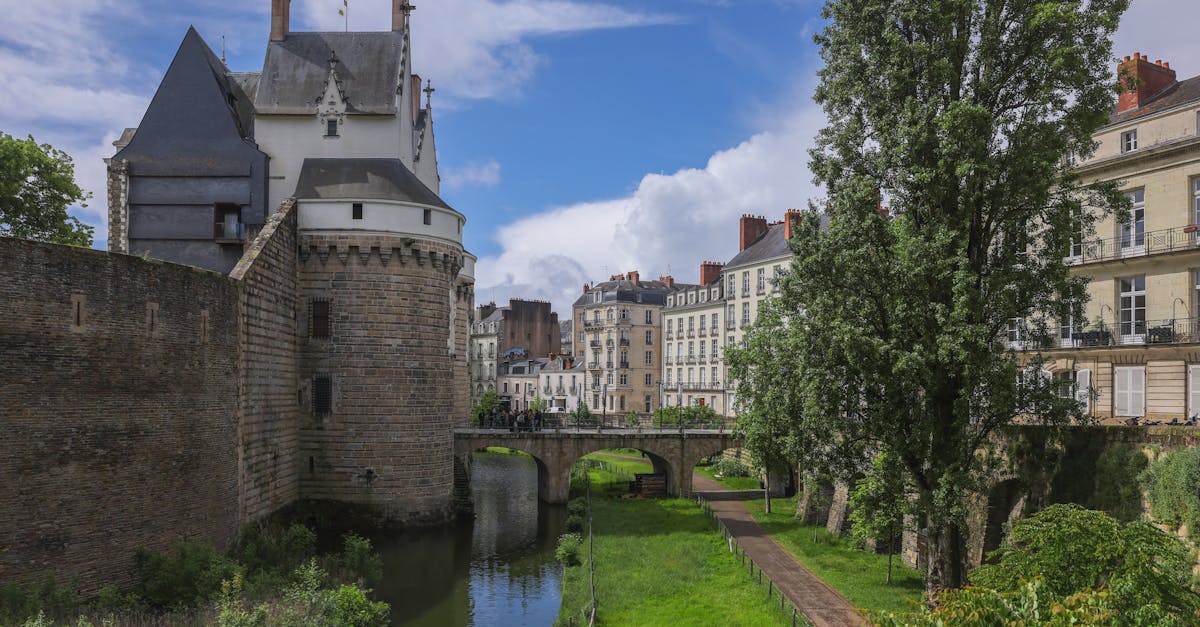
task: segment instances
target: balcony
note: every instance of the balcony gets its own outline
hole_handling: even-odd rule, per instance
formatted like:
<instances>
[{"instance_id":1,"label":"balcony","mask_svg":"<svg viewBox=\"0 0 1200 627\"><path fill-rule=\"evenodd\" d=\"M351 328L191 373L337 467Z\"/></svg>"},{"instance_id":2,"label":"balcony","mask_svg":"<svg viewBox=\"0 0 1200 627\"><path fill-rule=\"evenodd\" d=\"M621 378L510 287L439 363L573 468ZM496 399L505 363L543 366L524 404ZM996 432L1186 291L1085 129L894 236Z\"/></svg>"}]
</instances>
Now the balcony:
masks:
<instances>
[{"instance_id":1,"label":"balcony","mask_svg":"<svg viewBox=\"0 0 1200 627\"><path fill-rule=\"evenodd\" d=\"M1091 240L1072 247L1071 254L1063 259L1067 265L1078 265L1133 258L1176 252L1193 251L1200 251L1200 228L1196 224L1183 227L1147 232L1140 234L1133 233L1112 238Z\"/></svg>"},{"instance_id":2,"label":"balcony","mask_svg":"<svg viewBox=\"0 0 1200 627\"><path fill-rule=\"evenodd\" d=\"M705 363L707 359L706 354L702 353L698 354L698 359L697 363L699 364L703 364Z\"/></svg>"},{"instance_id":3,"label":"balcony","mask_svg":"<svg viewBox=\"0 0 1200 627\"><path fill-rule=\"evenodd\" d=\"M700 327L698 331L698 335L702 338L706 337L706 328L704 327Z\"/></svg>"},{"instance_id":4,"label":"balcony","mask_svg":"<svg viewBox=\"0 0 1200 627\"><path fill-rule=\"evenodd\" d=\"M214 240L218 243L243 243L245 239L245 225L241 223L218 222L214 226Z\"/></svg>"},{"instance_id":5,"label":"balcony","mask_svg":"<svg viewBox=\"0 0 1200 627\"><path fill-rule=\"evenodd\" d=\"M670 340L674 339L674 335L672 331L668 330L665 334L665 339Z\"/></svg>"},{"instance_id":6,"label":"balcony","mask_svg":"<svg viewBox=\"0 0 1200 627\"><path fill-rule=\"evenodd\" d=\"M664 365L669 366L673 365L673 360L670 356L664 358Z\"/></svg>"},{"instance_id":7,"label":"balcony","mask_svg":"<svg viewBox=\"0 0 1200 627\"><path fill-rule=\"evenodd\" d=\"M590 361L592 362L588 362L587 367L589 369L596 369L599 367L599 363L596 361Z\"/></svg>"},{"instance_id":8,"label":"balcony","mask_svg":"<svg viewBox=\"0 0 1200 627\"><path fill-rule=\"evenodd\" d=\"M583 324L585 328L597 328L601 327L603 323L599 320L594 319L592 320L584 320Z\"/></svg>"},{"instance_id":9,"label":"balcony","mask_svg":"<svg viewBox=\"0 0 1200 627\"><path fill-rule=\"evenodd\" d=\"M719 334L719 329L717 324L713 324L710 329L710 334L715 337Z\"/></svg>"},{"instance_id":10,"label":"balcony","mask_svg":"<svg viewBox=\"0 0 1200 627\"><path fill-rule=\"evenodd\" d=\"M714 364L719 363L720 359L719 355L714 353L710 358L709 363Z\"/></svg>"},{"instance_id":11,"label":"balcony","mask_svg":"<svg viewBox=\"0 0 1200 627\"><path fill-rule=\"evenodd\" d=\"M689 364L693 364L697 363L696 361L696 357L693 355L688 355L686 359L686 363Z\"/></svg>"},{"instance_id":12,"label":"balcony","mask_svg":"<svg viewBox=\"0 0 1200 627\"><path fill-rule=\"evenodd\" d=\"M592 340L588 343L590 347L597 348L601 347L601 342L598 340Z\"/></svg>"},{"instance_id":13,"label":"balcony","mask_svg":"<svg viewBox=\"0 0 1200 627\"><path fill-rule=\"evenodd\" d=\"M741 320L741 327L745 328L746 327L750 326L751 322L750 323L750 318L744 316Z\"/></svg>"},{"instance_id":14,"label":"balcony","mask_svg":"<svg viewBox=\"0 0 1200 627\"><path fill-rule=\"evenodd\" d=\"M613 369L613 362L610 361L605 363L605 368L610 370Z\"/></svg>"},{"instance_id":15,"label":"balcony","mask_svg":"<svg viewBox=\"0 0 1200 627\"><path fill-rule=\"evenodd\" d=\"M555 388L555 394L558 395L565 395L566 393L564 386L560 385Z\"/></svg>"},{"instance_id":16,"label":"balcony","mask_svg":"<svg viewBox=\"0 0 1200 627\"><path fill-rule=\"evenodd\" d=\"M626 347L630 346L630 339L628 338L621 338L618 343L620 347L621 346Z\"/></svg>"},{"instance_id":17,"label":"balcony","mask_svg":"<svg viewBox=\"0 0 1200 627\"><path fill-rule=\"evenodd\" d=\"M726 329L728 330L732 330L736 329L736 324L734 320L731 319L726 321Z\"/></svg>"},{"instance_id":18,"label":"balcony","mask_svg":"<svg viewBox=\"0 0 1200 627\"><path fill-rule=\"evenodd\" d=\"M622 361L621 363L620 361L618 367L621 369L629 369L629 362L627 361Z\"/></svg>"},{"instance_id":19,"label":"balcony","mask_svg":"<svg viewBox=\"0 0 1200 627\"><path fill-rule=\"evenodd\" d=\"M547 396L551 394L552 392L552 388L548 385L543 387L543 394L547 395Z\"/></svg>"},{"instance_id":20,"label":"balcony","mask_svg":"<svg viewBox=\"0 0 1200 627\"><path fill-rule=\"evenodd\" d=\"M605 345L610 348L612 348L615 344L613 339L608 339L605 341Z\"/></svg>"},{"instance_id":21,"label":"balcony","mask_svg":"<svg viewBox=\"0 0 1200 627\"><path fill-rule=\"evenodd\" d=\"M1103 322L1077 326L1073 328L1062 327L1054 337L1046 338L1027 337L1022 333L1010 333L1006 345L1013 350L1093 348L1098 347L1155 346L1200 343L1200 321L1189 319L1167 319L1163 320L1144 320L1125 322Z\"/></svg>"}]
</instances>

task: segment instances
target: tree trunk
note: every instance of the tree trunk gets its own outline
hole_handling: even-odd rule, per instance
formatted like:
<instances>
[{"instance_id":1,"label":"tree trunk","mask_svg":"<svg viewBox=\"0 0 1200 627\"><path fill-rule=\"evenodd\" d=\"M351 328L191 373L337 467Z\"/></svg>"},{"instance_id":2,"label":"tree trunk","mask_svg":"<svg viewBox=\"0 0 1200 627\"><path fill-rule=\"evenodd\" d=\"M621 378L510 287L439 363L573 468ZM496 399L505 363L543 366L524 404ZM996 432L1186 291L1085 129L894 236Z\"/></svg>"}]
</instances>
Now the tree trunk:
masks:
<instances>
[{"instance_id":1,"label":"tree trunk","mask_svg":"<svg viewBox=\"0 0 1200 627\"><path fill-rule=\"evenodd\" d=\"M930 602L942 590L961 587L966 584L966 543L960 522L951 522L930 530L927 544L929 569L926 586Z\"/></svg>"},{"instance_id":2,"label":"tree trunk","mask_svg":"<svg viewBox=\"0 0 1200 627\"><path fill-rule=\"evenodd\" d=\"M892 585L893 557L895 550L895 545L896 531L893 526L890 530L890 535L888 545L888 559L887 568L886 585Z\"/></svg>"}]
</instances>

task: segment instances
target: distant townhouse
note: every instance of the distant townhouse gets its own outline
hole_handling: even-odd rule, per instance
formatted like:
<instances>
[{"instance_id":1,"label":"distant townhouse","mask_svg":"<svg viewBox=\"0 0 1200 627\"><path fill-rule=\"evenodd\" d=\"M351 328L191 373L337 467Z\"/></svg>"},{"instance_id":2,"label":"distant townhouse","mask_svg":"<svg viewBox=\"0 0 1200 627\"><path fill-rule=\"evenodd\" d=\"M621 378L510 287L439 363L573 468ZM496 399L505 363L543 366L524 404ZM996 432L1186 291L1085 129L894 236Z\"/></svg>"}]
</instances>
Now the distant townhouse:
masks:
<instances>
[{"instance_id":1,"label":"distant townhouse","mask_svg":"<svg viewBox=\"0 0 1200 627\"><path fill-rule=\"evenodd\" d=\"M723 263L707 261L701 264L699 285L682 286L668 296L662 315L663 335L663 394L660 402L661 406L685 405L708 405L720 414L728 415L730 407L725 380L722 354L725 310L725 284L721 278Z\"/></svg>"},{"instance_id":2,"label":"distant townhouse","mask_svg":"<svg viewBox=\"0 0 1200 627\"><path fill-rule=\"evenodd\" d=\"M656 410L662 393L661 362L658 357L661 350L661 314L668 295L679 289L671 276L664 276L655 281L642 281L637 270L613 276L606 282L584 286L582 295L574 302L572 318L576 331L575 336L577 359L586 361L585 391L583 401L594 411L623 414L633 411L645 415Z\"/></svg>"},{"instance_id":3,"label":"distant townhouse","mask_svg":"<svg viewBox=\"0 0 1200 627\"><path fill-rule=\"evenodd\" d=\"M551 356L551 357L540 371L539 394L547 402L547 409L551 412L570 412L577 409L584 390L583 382L586 375L585 363L568 355Z\"/></svg>"},{"instance_id":4,"label":"distant townhouse","mask_svg":"<svg viewBox=\"0 0 1200 627\"><path fill-rule=\"evenodd\" d=\"M548 358L531 358L527 359L517 359L501 363L497 377L498 394L500 405L513 412L523 411L531 408L532 404L541 397L538 389L539 377L541 370L548 362Z\"/></svg>"},{"instance_id":5,"label":"distant townhouse","mask_svg":"<svg viewBox=\"0 0 1200 627\"><path fill-rule=\"evenodd\" d=\"M511 299L507 307L497 307L495 303L489 303L478 307L470 331L469 364L471 406L475 405L488 389L496 390L496 378L501 361L500 356L513 348L521 348L523 355L541 356L561 353L561 330L557 314L552 311L549 303L544 301Z\"/></svg>"}]
</instances>

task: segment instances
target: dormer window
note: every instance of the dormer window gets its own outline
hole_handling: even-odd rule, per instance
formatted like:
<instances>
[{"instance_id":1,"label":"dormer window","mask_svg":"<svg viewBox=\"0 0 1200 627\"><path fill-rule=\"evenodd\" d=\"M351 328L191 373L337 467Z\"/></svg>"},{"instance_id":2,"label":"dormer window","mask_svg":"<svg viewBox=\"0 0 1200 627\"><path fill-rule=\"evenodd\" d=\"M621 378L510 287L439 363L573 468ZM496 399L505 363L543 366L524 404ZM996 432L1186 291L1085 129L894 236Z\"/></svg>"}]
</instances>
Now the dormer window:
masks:
<instances>
[{"instance_id":1,"label":"dormer window","mask_svg":"<svg viewBox=\"0 0 1200 627\"><path fill-rule=\"evenodd\" d=\"M1137 129L1132 129L1121 134L1121 152L1126 153L1137 150L1138 146L1138 142Z\"/></svg>"},{"instance_id":2,"label":"dormer window","mask_svg":"<svg viewBox=\"0 0 1200 627\"><path fill-rule=\"evenodd\" d=\"M216 203L214 207L214 240L220 243L241 243L245 237L245 230L241 220L241 209L238 204Z\"/></svg>"},{"instance_id":3,"label":"dormer window","mask_svg":"<svg viewBox=\"0 0 1200 627\"><path fill-rule=\"evenodd\" d=\"M338 119L328 119L326 122L327 127L325 137L337 137L339 133L338 132Z\"/></svg>"}]
</instances>

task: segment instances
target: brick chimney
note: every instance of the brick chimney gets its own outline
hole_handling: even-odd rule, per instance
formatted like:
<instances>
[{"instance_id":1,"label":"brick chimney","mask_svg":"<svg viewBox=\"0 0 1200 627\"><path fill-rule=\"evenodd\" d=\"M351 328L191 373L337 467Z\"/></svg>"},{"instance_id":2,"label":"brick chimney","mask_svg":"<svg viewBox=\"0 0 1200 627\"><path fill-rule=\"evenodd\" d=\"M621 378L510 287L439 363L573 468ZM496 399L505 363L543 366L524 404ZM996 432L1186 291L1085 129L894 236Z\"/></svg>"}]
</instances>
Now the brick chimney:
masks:
<instances>
[{"instance_id":1,"label":"brick chimney","mask_svg":"<svg viewBox=\"0 0 1200 627\"><path fill-rule=\"evenodd\" d=\"M801 214L801 211L797 209L789 209L785 212L784 223L784 236L785 240L790 240L793 236L795 224L799 222Z\"/></svg>"},{"instance_id":2,"label":"brick chimney","mask_svg":"<svg viewBox=\"0 0 1200 627\"><path fill-rule=\"evenodd\" d=\"M283 41L290 32L290 4L291 0L272 0L271 7L271 26L270 41Z\"/></svg>"},{"instance_id":3,"label":"brick chimney","mask_svg":"<svg viewBox=\"0 0 1200 627\"><path fill-rule=\"evenodd\" d=\"M416 124L417 116L421 109L421 93L422 85L420 76L412 73L410 83L410 88L412 103L412 107L413 123Z\"/></svg>"},{"instance_id":4,"label":"brick chimney","mask_svg":"<svg viewBox=\"0 0 1200 627\"><path fill-rule=\"evenodd\" d=\"M1134 110L1145 104L1153 97L1176 83L1176 72L1170 68L1169 63L1163 63L1160 59L1151 64L1146 55L1135 52L1132 58L1127 55L1117 68L1117 77L1123 88L1118 100L1118 114Z\"/></svg>"},{"instance_id":5,"label":"brick chimney","mask_svg":"<svg viewBox=\"0 0 1200 627\"><path fill-rule=\"evenodd\" d=\"M612 274L614 275L610 275L610 281L620 281L625 279L625 275L623 274Z\"/></svg>"},{"instance_id":6,"label":"brick chimney","mask_svg":"<svg viewBox=\"0 0 1200 627\"><path fill-rule=\"evenodd\" d=\"M761 216L752 216L744 213L740 219L739 230L739 250L744 250L763 236L768 231L768 226L765 217Z\"/></svg>"},{"instance_id":7,"label":"brick chimney","mask_svg":"<svg viewBox=\"0 0 1200 627\"><path fill-rule=\"evenodd\" d=\"M673 276L669 275L662 275L664 276L659 276L658 281L663 283L669 288L674 288L674 281Z\"/></svg>"},{"instance_id":8,"label":"brick chimney","mask_svg":"<svg viewBox=\"0 0 1200 627\"><path fill-rule=\"evenodd\" d=\"M583 293L585 294L589 293L590 289L590 285L588 283L584 283L586 284L583 284Z\"/></svg>"},{"instance_id":9,"label":"brick chimney","mask_svg":"<svg viewBox=\"0 0 1200 627\"><path fill-rule=\"evenodd\" d=\"M705 286L718 279L723 268L723 264L718 262L706 261L700 265L700 285Z\"/></svg>"},{"instance_id":10,"label":"brick chimney","mask_svg":"<svg viewBox=\"0 0 1200 627\"><path fill-rule=\"evenodd\" d=\"M392 0L391 5L391 30L395 32L403 32L407 24L408 18L407 12L415 8L411 5L409 5L407 0Z\"/></svg>"},{"instance_id":11,"label":"brick chimney","mask_svg":"<svg viewBox=\"0 0 1200 627\"><path fill-rule=\"evenodd\" d=\"M636 271L629 271L626 276L631 283L635 286L640 286L639 276L639 272L635 270Z\"/></svg>"}]
</instances>

